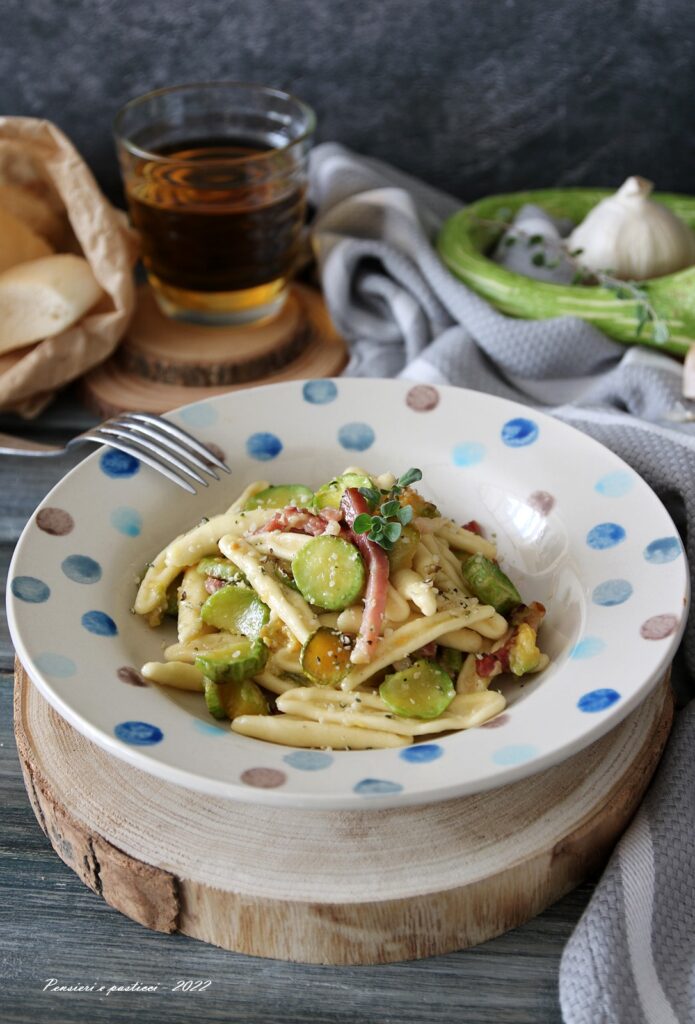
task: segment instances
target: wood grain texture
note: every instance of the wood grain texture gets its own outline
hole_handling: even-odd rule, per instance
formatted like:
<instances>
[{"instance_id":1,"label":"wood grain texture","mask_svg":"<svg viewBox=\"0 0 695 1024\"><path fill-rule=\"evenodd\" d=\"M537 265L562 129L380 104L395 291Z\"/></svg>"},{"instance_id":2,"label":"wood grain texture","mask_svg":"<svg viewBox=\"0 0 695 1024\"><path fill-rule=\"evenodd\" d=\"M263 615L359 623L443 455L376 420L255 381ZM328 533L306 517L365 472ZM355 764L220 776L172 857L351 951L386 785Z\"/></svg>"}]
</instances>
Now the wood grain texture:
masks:
<instances>
[{"instance_id":1,"label":"wood grain texture","mask_svg":"<svg viewBox=\"0 0 695 1024\"><path fill-rule=\"evenodd\" d=\"M4 822L0 834L0 954L3 976L0 992L0 1017L9 1024L126 1024L145 1016L149 1024L165 1024L193 1018L200 1024L308 1024L355 1024L355 1020L383 1024L562 1024L556 983L561 952L593 892L593 882L584 883L525 925L471 949L429 959L374 967L333 967L298 965L237 954L182 936L146 930L99 899L59 858L36 822L24 786L12 731L12 650L5 623L4 596L7 568L17 535L39 501L62 476L88 452L85 447L54 463L0 459L0 588L4 597L0 605L0 799ZM93 424L96 418L68 391L38 419L28 423L8 414L0 417L0 429L57 444ZM65 984L96 979L109 984L126 984L136 979L161 985L156 995L144 996L113 992L107 999L97 994L51 996L41 990L47 977L59 977ZM211 978L211 987L197 998L170 991L180 978Z\"/></svg>"},{"instance_id":2,"label":"wood grain texture","mask_svg":"<svg viewBox=\"0 0 695 1024\"><path fill-rule=\"evenodd\" d=\"M586 883L525 926L471 950L421 961L375 967L332 967L296 965L235 954L176 934L164 935L144 929L110 907L89 890L57 856L37 824L26 796L12 734L12 676L5 673L0 680L0 791L3 809L3 828L0 832L0 885L3 926L0 930L0 959L3 965L0 1012L3 1021L26 1024L131 1023L145 1014L149 1024L164 1024L191 1019L219 1024L308 1024L354 1024L358 1020L386 1024L459 1024L561 1024L556 977L560 952L591 893L592 886ZM140 997L123 993L50 996L42 990L46 978L57 977L65 984L95 980L124 985L137 979L162 985L156 995ZM212 978L210 990L196 998L169 991L179 978Z\"/></svg>"},{"instance_id":3,"label":"wood grain texture","mask_svg":"<svg viewBox=\"0 0 695 1024\"><path fill-rule=\"evenodd\" d=\"M532 917L600 867L637 806L666 742L672 718L672 702L667 681L613 732L563 764L502 789L424 807L337 813L268 808L200 795L149 776L108 755L71 728L48 706L17 662L15 724L19 753L32 801L57 853L87 884L112 905L149 928L180 931L231 950L307 963L372 964L426 957L477 944Z\"/></svg>"},{"instance_id":4,"label":"wood grain texture","mask_svg":"<svg viewBox=\"0 0 695 1024\"><path fill-rule=\"evenodd\" d=\"M142 284L138 290L136 311L125 338L117 353L117 363L126 372L155 382L183 386L220 387L257 380L291 362L311 340L308 305L314 297L305 289L295 285L280 313L259 323L238 327L210 327L177 321L166 317L158 308L151 287Z\"/></svg>"},{"instance_id":5,"label":"wood grain texture","mask_svg":"<svg viewBox=\"0 0 695 1024\"><path fill-rule=\"evenodd\" d=\"M187 403L194 402L255 384L267 384L296 379L336 376L348 361L345 344L330 320L321 296L313 289L295 283L285 309L276 320L248 328L208 328L166 320L156 309L148 291L141 292L145 297L128 339L113 357L82 378L81 390L85 401L99 416L106 417L125 410L162 413Z\"/></svg>"}]
</instances>

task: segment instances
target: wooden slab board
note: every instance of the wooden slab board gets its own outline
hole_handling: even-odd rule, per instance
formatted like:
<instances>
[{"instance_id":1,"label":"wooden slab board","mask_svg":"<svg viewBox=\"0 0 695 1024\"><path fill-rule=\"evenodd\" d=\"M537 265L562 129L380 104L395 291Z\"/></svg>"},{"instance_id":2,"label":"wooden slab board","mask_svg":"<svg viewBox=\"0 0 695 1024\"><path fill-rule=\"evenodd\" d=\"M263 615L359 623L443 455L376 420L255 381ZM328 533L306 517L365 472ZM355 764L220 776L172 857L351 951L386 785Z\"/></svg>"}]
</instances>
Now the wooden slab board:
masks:
<instances>
[{"instance_id":1,"label":"wooden slab board","mask_svg":"<svg viewBox=\"0 0 695 1024\"><path fill-rule=\"evenodd\" d=\"M165 412L184 404L197 401L243 387L295 379L335 376L341 372L347 362L347 350L344 342L331 321L320 293L305 286L294 284L282 312L257 324L237 327L209 327L179 322L166 317L159 311L148 285L139 288L137 309L126 337L114 356L87 374L80 383L84 400L97 415L107 417L123 411Z\"/></svg>"},{"instance_id":2,"label":"wooden slab board","mask_svg":"<svg viewBox=\"0 0 695 1024\"><path fill-rule=\"evenodd\" d=\"M338 964L373 964L425 957L474 945L527 921L600 868L637 807L663 751L672 720L673 704L667 679L617 729L559 766L501 789L428 806L380 811L339 812L282 810L209 797L154 778L107 754L69 726L42 698L17 661L15 675L15 732L27 790L38 820L59 856L107 903L147 927L164 932L180 932L231 950L291 961Z\"/></svg>"},{"instance_id":3,"label":"wooden slab board","mask_svg":"<svg viewBox=\"0 0 695 1024\"><path fill-rule=\"evenodd\" d=\"M198 325L168 318L159 310L151 288L142 285L138 291L137 307L126 336L118 351L117 362L123 370L152 381L183 386L223 386L256 380L271 370L284 366L300 353L310 340L310 319L304 292L295 288L289 295L280 314L266 318L255 324L233 327Z\"/></svg>"}]
</instances>

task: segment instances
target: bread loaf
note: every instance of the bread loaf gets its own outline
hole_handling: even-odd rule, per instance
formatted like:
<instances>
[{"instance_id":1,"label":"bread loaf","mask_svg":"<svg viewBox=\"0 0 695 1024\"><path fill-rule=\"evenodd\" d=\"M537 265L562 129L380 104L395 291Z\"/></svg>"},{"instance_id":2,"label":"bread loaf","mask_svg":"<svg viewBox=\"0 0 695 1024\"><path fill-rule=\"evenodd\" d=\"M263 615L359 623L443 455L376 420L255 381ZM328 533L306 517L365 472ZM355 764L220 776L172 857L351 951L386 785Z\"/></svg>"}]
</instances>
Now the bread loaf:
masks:
<instances>
[{"instance_id":1,"label":"bread loaf","mask_svg":"<svg viewBox=\"0 0 695 1024\"><path fill-rule=\"evenodd\" d=\"M75 323L104 295L86 259L70 254L56 254L17 265L0 274L0 354L62 332Z\"/></svg>"},{"instance_id":2,"label":"bread loaf","mask_svg":"<svg viewBox=\"0 0 695 1024\"><path fill-rule=\"evenodd\" d=\"M35 259L50 255L53 250L44 239L33 231L22 221L0 208L0 273L16 265Z\"/></svg>"}]
</instances>

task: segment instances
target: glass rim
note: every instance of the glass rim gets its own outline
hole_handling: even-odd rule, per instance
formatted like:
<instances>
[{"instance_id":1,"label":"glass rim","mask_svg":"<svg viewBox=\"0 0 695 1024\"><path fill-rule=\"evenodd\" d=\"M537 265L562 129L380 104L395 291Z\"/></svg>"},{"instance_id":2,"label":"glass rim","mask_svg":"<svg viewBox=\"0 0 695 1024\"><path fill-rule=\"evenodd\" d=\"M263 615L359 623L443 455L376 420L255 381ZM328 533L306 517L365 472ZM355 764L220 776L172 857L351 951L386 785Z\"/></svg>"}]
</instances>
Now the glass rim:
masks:
<instances>
[{"instance_id":1,"label":"glass rim","mask_svg":"<svg viewBox=\"0 0 695 1024\"><path fill-rule=\"evenodd\" d=\"M312 135L316 127L316 116L312 107L296 96L283 90L251 82L231 80L215 80L203 82L192 82L158 88L147 92L131 99L121 106L114 117L112 126L117 142L121 144L133 155L152 161L200 167L202 163L242 165L267 160L303 142ZM192 90L218 90L217 89L250 93L255 92L294 103L305 117L305 124L300 134L280 146L274 146L266 152L260 152L252 156L232 157L212 157L203 161L175 158L167 154L159 154L139 146L130 139L121 129L121 123L128 112L137 106L156 97Z\"/></svg>"}]
</instances>

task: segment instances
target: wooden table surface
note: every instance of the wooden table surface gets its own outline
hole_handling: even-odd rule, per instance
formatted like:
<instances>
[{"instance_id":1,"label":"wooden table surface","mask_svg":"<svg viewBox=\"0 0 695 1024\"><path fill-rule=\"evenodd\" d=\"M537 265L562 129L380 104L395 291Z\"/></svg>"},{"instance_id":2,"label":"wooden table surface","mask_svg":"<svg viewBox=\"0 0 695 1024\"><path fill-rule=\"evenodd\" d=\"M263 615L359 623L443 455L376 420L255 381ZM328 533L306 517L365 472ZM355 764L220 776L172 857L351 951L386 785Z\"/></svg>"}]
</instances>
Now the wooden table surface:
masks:
<instances>
[{"instance_id":1,"label":"wooden table surface","mask_svg":"<svg viewBox=\"0 0 695 1024\"><path fill-rule=\"evenodd\" d=\"M561 951L591 895L591 884L583 885L523 927L473 949L422 961L375 967L329 967L297 965L233 954L179 935L167 936L145 930L109 907L79 881L54 852L37 824L25 793L12 732L13 652L6 625L3 599L0 638L0 780L3 827L0 833L0 903L4 920L0 933L0 1019L6 1023L118 1022L146 1019L148 1024L219 1021L228 1024L353 1024L358 1020L374 1024L557 1024L561 1019L556 985ZM3 590L14 544L31 512L52 486L90 450L86 448L55 461L0 457L0 560ZM31 424L10 416L0 416L0 431L60 444L95 421L73 396L67 395ZM62 985L106 986L103 991L60 993L43 991L50 978ZM178 981L211 979L203 992L172 991ZM107 991L110 986L130 986L157 985L156 991Z\"/></svg>"}]
</instances>

